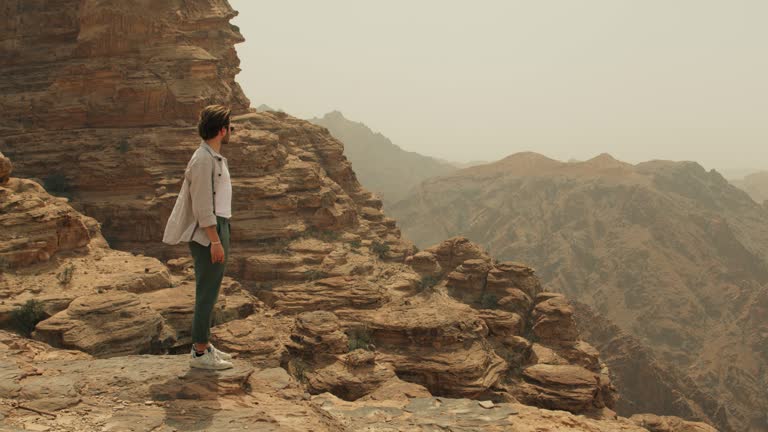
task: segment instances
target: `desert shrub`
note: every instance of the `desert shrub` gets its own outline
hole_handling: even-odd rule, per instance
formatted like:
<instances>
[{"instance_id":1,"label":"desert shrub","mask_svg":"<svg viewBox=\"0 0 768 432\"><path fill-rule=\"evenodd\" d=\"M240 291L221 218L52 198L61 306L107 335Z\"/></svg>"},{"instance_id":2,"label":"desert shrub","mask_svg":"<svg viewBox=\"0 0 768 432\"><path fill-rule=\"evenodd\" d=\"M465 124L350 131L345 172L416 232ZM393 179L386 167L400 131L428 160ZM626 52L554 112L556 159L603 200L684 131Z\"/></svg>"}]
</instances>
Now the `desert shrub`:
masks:
<instances>
[{"instance_id":1,"label":"desert shrub","mask_svg":"<svg viewBox=\"0 0 768 432\"><path fill-rule=\"evenodd\" d=\"M373 241L371 247L372 252L376 255L381 259L384 259L386 255L389 251L390 250L388 245L384 243L377 241Z\"/></svg>"},{"instance_id":2,"label":"desert shrub","mask_svg":"<svg viewBox=\"0 0 768 432\"><path fill-rule=\"evenodd\" d=\"M296 378L299 382L303 383L307 383L306 373L309 369L309 365L301 358L296 357L292 358L288 361L287 369L289 373Z\"/></svg>"},{"instance_id":3,"label":"desert shrub","mask_svg":"<svg viewBox=\"0 0 768 432\"><path fill-rule=\"evenodd\" d=\"M31 299L22 305L14 309L11 313L11 323L14 330L26 337L30 337L35 328L38 323L47 317L42 304L38 300Z\"/></svg>"},{"instance_id":4,"label":"desert shrub","mask_svg":"<svg viewBox=\"0 0 768 432\"><path fill-rule=\"evenodd\" d=\"M350 352L359 349L369 350L371 343L371 337L372 335L370 329L366 326L359 326L351 328L348 332L348 347Z\"/></svg>"},{"instance_id":5,"label":"desert shrub","mask_svg":"<svg viewBox=\"0 0 768 432\"><path fill-rule=\"evenodd\" d=\"M304 237L310 237L319 239L325 242L333 242L339 240L340 236L339 232L331 230L321 230L314 228L305 231Z\"/></svg>"},{"instance_id":6,"label":"desert shrub","mask_svg":"<svg viewBox=\"0 0 768 432\"><path fill-rule=\"evenodd\" d=\"M123 139L124 140L121 140L118 146L118 151L123 154L127 153L129 151L130 147L127 140Z\"/></svg>"},{"instance_id":7,"label":"desert shrub","mask_svg":"<svg viewBox=\"0 0 768 432\"><path fill-rule=\"evenodd\" d=\"M353 249L359 249L361 246L362 245L360 240L355 240L350 243L350 244Z\"/></svg>"},{"instance_id":8,"label":"desert shrub","mask_svg":"<svg viewBox=\"0 0 768 432\"><path fill-rule=\"evenodd\" d=\"M59 281L62 285L66 285L70 283L74 273L75 268L73 264L69 264L56 276Z\"/></svg>"},{"instance_id":9,"label":"desert shrub","mask_svg":"<svg viewBox=\"0 0 768 432\"><path fill-rule=\"evenodd\" d=\"M304 276L306 280L312 281L325 278L329 275L325 272L320 270L312 269L313 270L308 270L304 272Z\"/></svg>"},{"instance_id":10,"label":"desert shrub","mask_svg":"<svg viewBox=\"0 0 768 432\"><path fill-rule=\"evenodd\" d=\"M438 284L439 280L432 276L423 276L420 282L420 286L421 290L425 290L433 287Z\"/></svg>"},{"instance_id":11,"label":"desert shrub","mask_svg":"<svg viewBox=\"0 0 768 432\"><path fill-rule=\"evenodd\" d=\"M498 307L498 300L495 294L489 293L484 293L481 298L481 307L487 309L494 309Z\"/></svg>"}]
</instances>

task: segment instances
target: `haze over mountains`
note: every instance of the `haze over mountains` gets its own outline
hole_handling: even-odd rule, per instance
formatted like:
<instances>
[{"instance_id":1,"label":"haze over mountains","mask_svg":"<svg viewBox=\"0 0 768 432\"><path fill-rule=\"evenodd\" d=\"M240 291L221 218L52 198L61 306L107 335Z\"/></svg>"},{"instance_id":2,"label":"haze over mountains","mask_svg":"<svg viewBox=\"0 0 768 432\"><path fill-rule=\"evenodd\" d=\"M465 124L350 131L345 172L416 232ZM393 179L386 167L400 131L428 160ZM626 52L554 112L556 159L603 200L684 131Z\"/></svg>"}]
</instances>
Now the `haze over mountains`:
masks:
<instances>
[{"instance_id":1,"label":"haze over mountains","mask_svg":"<svg viewBox=\"0 0 768 432\"><path fill-rule=\"evenodd\" d=\"M285 113L253 109L234 79L240 69L234 45L244 39L230 20L237 14L226 0L106 0L98 1L62 0L55 2L10 2L0 28L0 74L7 78L0 83L0 209L0 419L1 429L74 432L113 431L237 430L343 432L447 430L617 432L713 432L711 425L650 413L637 413L629 418L616 416L617 388L598 351L582 339L565 295L547 291L526 264L499 261L462 236L445 239L418 252L372 194L361 186L340 142L324 128ZM163 227L183 183L185 163L200 144L196 121L201 108L213 102L232 106L236 134L221 150L228 157L233 180L232 249L210 336L217 347L233 355L234 368L216 372L189 368L191 322L195 303L195 278L186 245L161 245ZM715 423L709 416L691 410L685 418Z\"/></svg>"},{"instance_id":2,"label":"haze over mountains","mask_svg":"<svg viewBox=\"0 0 768 432\"><path fill-rule=\"evenodd\" d=\"M608 357L625 393L619 404L620 412L666 409L679 416L697 412L734 431L760 420L767 399L764 387L768 319L753 319L766 298L768 243L768 206L759 205L764 177L754 173L738 185L751 192L752 199L713 170L707 171L695 162L652 161L634 165L621 162L604 153L588 161L560 162L529 151L424 180L400 201L388 206L407 236L423 247L448 236L465 235L501 258L531 262L546 282L598 312L589 322L607 319L606 324L596 327L580 323ZM378 140L360 138L374 135L364 125L348 121L336 113L325 124L343 143L363 184L367 178L387 178L391 182L399 181L397 161L416 163L422 156L396 148L399 159L377 157L377 144L391 150L392 143L377 133ZM403 180L401 190L413 187ZM657 398L647 397L653 387Z\"/></svg>"},{"instance_id":3,"label":"haze over mountains","mask_svg":"<svg viewBox=\"0 0 768 432\"><path fill-rule=\"evenodd\" d=\"M720 412L741 427L760 421L768 405L765 382L768 357L768 237L768 210L714 171L707 171L694 162L652 161L631 166L604 154L584 162L563 163L535 153L518 153L491 164L477 166L423 182L412 194L389 209L399 219L405 234L420 246L445 235L463 235L483 245L500 258L532 263L546 285L588 305L628 333L637 336L661 361L679 368L717 400Z\"/></svg>"},{"instance_id":4,"label":"haze over mountains","mask_svg":"<svg viewBox=\"0 0 768 432\"><path fill-rule=\"evenodd\" d=\"M375 133L364 124L346 119L340 111L333 111L320 118L311 118L310 122L326 127L333 136L344 143L344 153L353 164L360 180L370 190L378 194L388 207L406 196L411 188L428 178L456 171L457 167L453 164L413 152L405 151L380 133Z\"/></svg>"},{"instance_id":5,"label":"haze over mountains","mask_svg":"<svg viewBox=\"0 0 768 432\"><path fill-rule=\"evenodd\" d=\"M733 184L747 192L757 203L764 203L768 198L768 171L763 171L750 174L740 179L736 179L730 180Z\"/></svg>"}]
</instances>

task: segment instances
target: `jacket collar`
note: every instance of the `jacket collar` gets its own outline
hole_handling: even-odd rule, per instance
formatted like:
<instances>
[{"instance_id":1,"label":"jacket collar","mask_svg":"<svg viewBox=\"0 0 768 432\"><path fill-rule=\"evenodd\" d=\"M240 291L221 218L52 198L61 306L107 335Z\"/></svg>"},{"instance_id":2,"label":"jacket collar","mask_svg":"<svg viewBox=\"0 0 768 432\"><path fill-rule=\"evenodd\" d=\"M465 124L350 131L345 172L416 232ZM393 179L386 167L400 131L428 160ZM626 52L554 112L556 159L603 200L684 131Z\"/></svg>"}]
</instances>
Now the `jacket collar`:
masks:
<instances>
[{"instance_id":1,"label":"jacket collar","mask_svg":"<svg viewBox=\"0 0 768 432\"><path fill-rule=\"evenodd\" d=\"M226 158L214 150L205 140L201 140L201 142L200 146L210 153L213 157L226 160Z\"/></svg>"}]
</instances>

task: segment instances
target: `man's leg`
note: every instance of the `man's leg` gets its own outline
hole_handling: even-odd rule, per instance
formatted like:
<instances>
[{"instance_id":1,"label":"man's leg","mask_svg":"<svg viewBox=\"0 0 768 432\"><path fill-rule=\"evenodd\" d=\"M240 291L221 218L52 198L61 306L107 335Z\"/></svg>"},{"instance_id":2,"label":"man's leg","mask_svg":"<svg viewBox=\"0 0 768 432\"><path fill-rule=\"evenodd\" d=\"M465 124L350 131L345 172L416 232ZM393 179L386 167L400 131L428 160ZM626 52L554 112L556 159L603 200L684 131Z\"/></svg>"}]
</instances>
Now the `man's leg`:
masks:
<instances>
[{"instance_id":1,"label":"man's leg","mask_svg":"<svg viewBox=\"0 0 768 432\"><path fill-rule=\"evenodd\" d=\"M217 231L221 240L225 255L224 263L211 263L210 246L203 246L193 241L188 243L193 257L195 270L196 288L195 306L192 327L192 340L197 352L201 352L207 347L210 336L210 328L213 318L213 309L216 303L228 258L229 252L229 230L225 219L217 217Z\"/></svg>"}]
</instances>

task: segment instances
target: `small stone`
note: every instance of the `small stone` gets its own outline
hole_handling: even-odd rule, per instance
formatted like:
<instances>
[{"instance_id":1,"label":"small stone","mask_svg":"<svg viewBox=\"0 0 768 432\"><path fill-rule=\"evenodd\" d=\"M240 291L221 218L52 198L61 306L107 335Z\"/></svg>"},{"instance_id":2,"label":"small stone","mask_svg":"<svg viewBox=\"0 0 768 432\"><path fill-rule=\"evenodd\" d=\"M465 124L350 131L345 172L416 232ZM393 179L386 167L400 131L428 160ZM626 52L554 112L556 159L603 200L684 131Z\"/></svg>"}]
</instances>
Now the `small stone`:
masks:
<instances>
[{"instance_id":1,"label":"small stone","mask_svg":"<svg viewBox=\"0 0 768 432\"><path fill-rule=\"evenodd\" d=\"M494 407L494 403L491 401L479 401L479 405L484 408L489 409Z\"/></svg>"},{"instance_id":2,"label":"small stone","mask_svg":"<svg viewBox=\"0 0 768 432\"><path fill-rule=\"evenodd\" d=\"M145 401L144 404L147 405L153 405L154 403L154 401L150 400L149 401Z\"/></svg>"}]
</instances>

